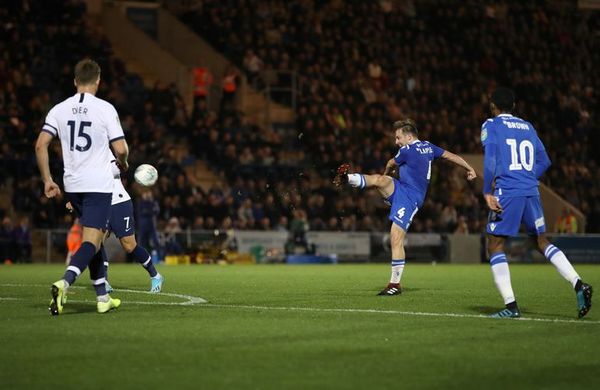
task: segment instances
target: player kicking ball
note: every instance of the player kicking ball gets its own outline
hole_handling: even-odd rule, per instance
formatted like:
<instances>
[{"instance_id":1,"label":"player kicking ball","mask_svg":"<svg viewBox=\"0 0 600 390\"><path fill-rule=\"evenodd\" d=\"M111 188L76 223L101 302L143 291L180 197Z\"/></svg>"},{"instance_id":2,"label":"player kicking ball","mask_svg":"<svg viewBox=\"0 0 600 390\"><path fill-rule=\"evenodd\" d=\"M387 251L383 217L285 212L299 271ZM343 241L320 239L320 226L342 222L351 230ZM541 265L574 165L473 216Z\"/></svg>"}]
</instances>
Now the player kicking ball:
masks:
<instances>
[{"instance_id":1,"label":"player kicking ball","mask_svg":"<svg viewBox=\"0 0 600 390\"><path fill-rule=\"evenodd\" d=\"M573 286L576 294L579 318L585 316L591 308L593 287L583 282L563 252L548 241L545 235L546 226L538 188L538 180L551 164L545 149L532 124L511 114L515 104L514 94L509 88L499 87L492 93L490 101L490 109L494 117L486 120L482 125L481 138L484 149L484 182L483 193L487 205L491 210L487 227L487 246L492 271L495 283L504 301L506 308L490 316L497 318L516 318L521 316L512 287L509 269L504 249L506 237L517 235L522 222L535 246L556 268L560 274Z\"/></svg>"},{"instance_id":2,"label":"player kicking ball","mask_svg":"<svg viewBox=\"0 0 600 390\"><path fill-rule=\"evenodd\" d=\"M377 295L386 296L400 295L402 291L400 283L405 264L405 255L404 242L405 236L414 217L423 203L426 195L431 176L432 161L439 158L446 159L463 168L467 171L467 179L472 180L476 178L476 172L462 157L442 149L427 141L418 140L418 131L414 121L410 119L394 122L395 142L400 148L396 156L388 161L383 175L365 175L357 173L349 173L350 165L345 163L338 168L334 183L338 187L347 184L358 188L375 187L391 206L389 219L392 223L390 234L392 255L391 266L391 278L389 284ZM390 176L392 172L397 167L400 178L396 179Z\"/></svg>"}]
</instances>

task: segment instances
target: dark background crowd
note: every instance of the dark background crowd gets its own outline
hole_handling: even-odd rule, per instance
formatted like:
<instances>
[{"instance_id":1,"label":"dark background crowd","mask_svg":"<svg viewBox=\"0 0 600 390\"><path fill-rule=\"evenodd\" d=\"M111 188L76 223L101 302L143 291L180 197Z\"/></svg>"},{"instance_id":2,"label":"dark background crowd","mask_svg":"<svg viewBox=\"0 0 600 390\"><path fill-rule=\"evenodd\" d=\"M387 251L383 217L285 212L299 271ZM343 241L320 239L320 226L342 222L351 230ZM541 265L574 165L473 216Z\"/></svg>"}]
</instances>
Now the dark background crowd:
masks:
<instances>
[{"instance_id":1,"label":"dark background crowd","mask_svg":"<svg viewBox=\"0 0 600 390\"><path fill-rule=\"evenodd\" d=\"M600 66L600 19L597 12L579 10L575 1L378 1L364 2L321 1L205 0L192 3L179 17L238 66L251 81L267 70L294 70L300 82L294 126L259 129L249 123L230 98L213 111L204 99L197 99L189 113L175 86L158 83L147 89L139 76L128 72L124 63L113 55L109 41L86 20L82 3L53 0L42 2L10 2L0 8L0 217L17 226L22 217L29 217L32 228L68 227L72 223L61 199L45 199L32 148L48 109L73 93L73 65L86 55L101 63L102 79L98 96L116 105L131 149L131 166L149 161L159 169L160 179L152 192L159 205L158 225L197 229L290 229L290 225L307 224L311 230L388 230L387 208L375 192L336 191L330 183L337 165L349 161L357 171L381 173L387 160L396 153L390 124L399 118L414 117L420 130L420 137L457 153L481 153L479 127L488 115L486 99L496 85L511 85L519 98L515 113L534 123L554 164L542 180L586 214L588 232L600 232L599 172L599 129L597 113L600 82L596 71ZM442 163L435 166L428 198L410 230L414 232L482 232L486 214L478 188L466 182L461 171ZM222 182L207 190L199 187L189 169L197 159L206 160ZM54 178L61 178L60 144L53 143L51 161ZM123 178L135 199L141 188L132 186L131 171Z\"/></svg>"}]
</instances>

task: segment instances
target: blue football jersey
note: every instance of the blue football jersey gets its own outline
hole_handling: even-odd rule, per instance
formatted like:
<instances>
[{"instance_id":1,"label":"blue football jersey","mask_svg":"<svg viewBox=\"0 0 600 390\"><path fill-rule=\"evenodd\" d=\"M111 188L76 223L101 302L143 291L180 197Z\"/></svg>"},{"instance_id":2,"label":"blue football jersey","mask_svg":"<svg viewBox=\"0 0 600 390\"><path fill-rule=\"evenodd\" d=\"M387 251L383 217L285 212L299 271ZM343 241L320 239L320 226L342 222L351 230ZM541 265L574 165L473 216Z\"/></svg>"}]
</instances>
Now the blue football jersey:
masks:
<instances>
[{"instance_id":1,"label":"blue football jersey","mask_svg":"<svg viewBox=\"0 0 600 390\"><path fill-rule=\"evenodd\" d=\"M538 186L538 179L550 164L545 148L532 124L520 118L507 114L501 114L494 118L488 119L482 124L481 139L484 149L484 193L491 193L492 183L495 179L494 196L528 196L539 195Z\"/></svg>"},{"instance_id":2,"label":"blue football jersey","mask_svg":"<svg viewBox=\"0 0 600 390\"><path fill-rule=\"evenodd\" d=\"M445 150L427 141L416 140L412 143L401 147L394 158L394 160L399 167L399 181L401 185L407 189L407 195L412 199L417 202L420 207L425 198L431 176L431 169L432 161L442 156Z\"/></svg>"}]
</instances>

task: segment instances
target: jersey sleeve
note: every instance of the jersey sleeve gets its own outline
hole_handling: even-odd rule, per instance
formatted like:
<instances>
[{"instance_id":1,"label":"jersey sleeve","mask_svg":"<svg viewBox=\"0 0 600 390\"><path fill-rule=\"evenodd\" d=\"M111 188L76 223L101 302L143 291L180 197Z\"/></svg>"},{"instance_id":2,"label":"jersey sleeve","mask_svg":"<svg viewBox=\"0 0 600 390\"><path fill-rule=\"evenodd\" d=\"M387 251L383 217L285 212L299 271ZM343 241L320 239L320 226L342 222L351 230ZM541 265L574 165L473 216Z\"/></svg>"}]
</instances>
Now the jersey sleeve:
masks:
<instances>
[{"instance_id":1,"label":"jersey sleeve","mask_svg":"<svg viewBox=\"0 0 600 390\"><path fill-rule=\"evenodd\" d=\"M496 142L494 130L492 125L493 121L489 119L483 123L481 130L481 140L484 150L484 161L483 194L490 194L492 191L492 184L495 177L496 167Z\"/></svg>"},{"instance_id":2,"label":"jersey sleeve","mask_svg":"<svg viewBox=\"0 0 600 390\"><path fill-rule=\"evenodd\" d=\"M109 141L112 142L121 139L125 138L124 134L119 118L118 114L115 108L111 104L107 112L108 117L106 124L108 132Z\"/></svg>"},{"instance_id":3,"label":"jersey sleeve","mask_svg":"<svg viewBox=\"0 0 600 390\"><path fill-rule=\"evenodd\" d=\"M400 148L394 158L395 163L398 165L404 164L406 161L406 157L409 151L408 146L404 146Z\"/></svg>"},{"instance_id":4,"label":"jersey sleeve","mask_svg":"<svg viewBox=\"0 0 600 390\"><path fill-rule=\"evenodd\" d=\"M434 159L437 159L441 157L445 151L445 150L431 143L430 142L431 147L432 147Z\"/></svg>"},{"instance_id":5,"label":"jersey sleeve","mask_svg":"<svg viewBox=\"0 0 600 390\"><path fill-rule=\"evenodd\" d=\"M46 132L53 136L53 137L58 136L58 129L59 127L58 122L55 116L55 112L52 108L48 113L45 119L45 121L42 127L42 131Z\"/></svg>"},{"instance_id":6,"label":"jersey sleeve","mask_svg":"<svg viewBox=\"0 0 600 390\"><path fill-rule=\"evenodd\" d=\"M496 144L496 139L494 129L492 125L493 124L493 120L492 119L488 119L482 124L481 129L481 133L480 137L483 147L487 146L489 144Z\"/></svg>"}]
</instances>

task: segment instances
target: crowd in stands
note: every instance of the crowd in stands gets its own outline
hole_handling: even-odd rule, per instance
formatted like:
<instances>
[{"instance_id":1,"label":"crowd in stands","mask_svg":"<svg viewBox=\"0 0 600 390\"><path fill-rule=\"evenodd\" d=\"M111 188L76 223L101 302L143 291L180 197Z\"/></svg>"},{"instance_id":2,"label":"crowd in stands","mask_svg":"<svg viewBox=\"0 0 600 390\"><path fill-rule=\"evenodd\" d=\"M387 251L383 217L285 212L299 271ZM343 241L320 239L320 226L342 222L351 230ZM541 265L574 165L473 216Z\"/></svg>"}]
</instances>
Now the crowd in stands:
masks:
<instances>
[{"instance_id":1,"label":"crowd in stands","mask_svg":"<svg viewBox=\"0 0 600 390\"><path fill-rule=\"evenodd\" d=\"M380 172L384 162L393 151L389 125L393 119L408 116L417 120L423 138L459 153L480 153L480 125L488 114L486 104L488 94L499 84L510 85L516 90L518 101L515 113L529 120L536 126L554 164L543 180L587 215L588 231L599 231L600 203L596 202L599 192L599 130L594 111L598 106L600 53L597 36L600 25L598 12L578 10L576 1L554 2L488 1L381 1L358 2L328 1L202 0L180 15L182 20L231 58L253 78L261 71L293 69L298 73L301 85L297 127L309 159L331 168L346 160L365 171ZM463 230L480 231L483 208L478 194L473 198L470 191L462 191L461 184L440 173L432 185L427 206L421 212L411 230Z\"/></svg>"},{"instance_id":2,"label":"crowd in stands","mask_svg":"<svg viewBox=\"0 0 600 390\"><path fill-rule=\"evenodd\" d=\"M386 161L396 153L389 124L401 117L415 118L423 138L457 153L480 153L479 127L488 114L485 103L488 93L499 83L515 87L519 101L515 112L534 123L554 163L543 179L587 216L587 231L600 232L599 175L598 108L600 49L592 34L599 29L598 14L579 12L574 1L541 6L536 2L502 1L486 2L470 1L422 2L381 0L371 2L255 0L205 0L180 17L252 77L265 70L295 70L301 81L293 142L279 131L254 127L235 108L232 91L218 111L211 110L205 99L197 99L189 113L175 86L158 83L149 89L113 55L108 41L83 15L85 8L81 2L50 0L43 2L11 2L0 7L0 155L0 187L12 194L12 208L0 203L0 218L30 217L32 228L69 228L72 218L64 209L64 200L44 198L32 147L49 108L74 93L73 65L85 56L95 59L103 68L98 96L116 105L131 149L131 167L146 161L157 166L161 177L152 191L159 207L156 212L159 226L172 229L285 229L306 222L311 230L388 230L387 207L375 192L336 191L330 183L336 166L347 161L363 173L382 172ZM477 187L466 182L461 171L442 163L435 165L428 197L410 229L414 232L482 232L487 214ZM205 192L186 168L198 159L205 159L224 180ZM62 177L59 143L52 144L51 166L55 180ZM131 171L123 178L136 201L144 190L133 185ZM290 161L288 150L301 152Z\"/></svg>"}]
</instances>

